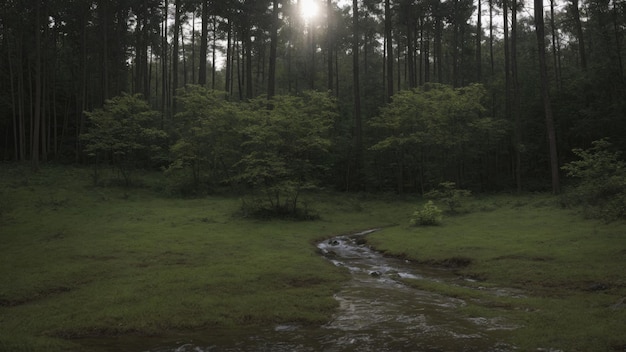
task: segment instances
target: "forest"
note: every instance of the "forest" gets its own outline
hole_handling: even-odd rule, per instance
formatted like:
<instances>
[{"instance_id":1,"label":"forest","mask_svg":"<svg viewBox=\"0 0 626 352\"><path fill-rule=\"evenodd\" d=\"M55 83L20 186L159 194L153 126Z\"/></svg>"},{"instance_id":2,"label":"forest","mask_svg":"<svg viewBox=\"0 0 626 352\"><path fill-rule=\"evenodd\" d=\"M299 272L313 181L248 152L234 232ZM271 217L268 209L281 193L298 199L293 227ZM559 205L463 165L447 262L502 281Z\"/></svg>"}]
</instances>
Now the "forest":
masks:
<instances>
[{"instance_id":1,"label":"forest","mask_svg":"<svg viewBox=\"0 0 626 352\"><path fill-rule=\"evenodd\" d=\"M626 0L259 0L1 0L0 13L0 351L289 351L356 350L397 351L441 350L508 351L626 351L626 157L626 83L625 78Z\"/></svg>"},{"instance_id":2,"label":"forest","mask_svg":"<svg viewBox=\"0 0 626 352\"><path fill-rule=\"evenodd\" d=\"M94 178L102 165L117 167L125 183L131 183L131 171L139 169L163 170L180 193L206 193L218 187L261 186L268 192L324 186L343 190L424 193L444 182L454 182L458 187L479 191L560 191L565 164L576 159L575 149L587 149L599 141L615 154L626 147L626 101L623 58L626 20L626 2L615 0L520 1L424 0L347 1L283 0L97 0L22 1L6 0L0 11L0 159L7 161L29 161L34 169L48 161L94 165Z\"/></svg>"}]
</instances>

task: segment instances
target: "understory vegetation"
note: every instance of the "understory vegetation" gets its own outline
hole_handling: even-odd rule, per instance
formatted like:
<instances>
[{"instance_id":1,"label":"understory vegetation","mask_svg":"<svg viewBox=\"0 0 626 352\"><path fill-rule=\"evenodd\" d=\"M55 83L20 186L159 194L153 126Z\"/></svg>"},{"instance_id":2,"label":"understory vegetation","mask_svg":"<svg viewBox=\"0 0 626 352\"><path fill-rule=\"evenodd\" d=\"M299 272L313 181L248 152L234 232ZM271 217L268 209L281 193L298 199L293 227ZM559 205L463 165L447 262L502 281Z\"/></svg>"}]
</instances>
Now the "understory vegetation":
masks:
<instances>
[{"instance_id":1,"label":"understory vegetation","mask_svg":"<svg viewBox=\"0 0 626 352\"><path fill-rule=\"evenodd\" d=\"M609 221L626 218L626 164L621 158L621 152L615 149L609 140L601 139L592 143L592 147L586 150L578 148L573 150L578 159L563 166L568 175L579 180L563 198L566 204L582 205L586 217L599 218Z\"/></svg>"},{"instance_id":2,"label":"understory vegetation","mask_svg":"<svg viewBox=\"0 0 626 352\"><path fill-rule=\"evenodd\" d=\"M161 174L134 174L141 187L123 187L106 181L122 177L109 168L100 169L101 184L94 186L88 176L91 171L84 168L47 166L37 174L19 164L3 164L0 170L0 241L0 351L85 351L82 338L140 335L160 336L173 333L200 332L222 327L241 328L289 322L319 325L330 319L338 303L332 297L349 275L316 254L315 242L333 235L377 227L382 229L367 236L370 245L391 255L404 257L420 265L439 265L455 271L461 279L449 282L407 281L410 285L466 300L468 304L458 310L458 314L511 320L518 327L510 332L509 342L524 350L552 348L568 351L622 351L626 343L623 333L626 329L626 277L622 268L626 267L626 226L622 221L604 222L582 218L576 209L563 208L561 198L544 194L502 195L464 197L459 212L446 211L439 226L415 227L408 223L415 208L421 208L427 201L419 197L361 193L303 192L303 196L319 217L318 221L296 222L284 220L259 221L241 214L241 198L229 195L182 199L167 196ZM497 295L498 288L515 291L515 295ZM442 200L433 200L433 206L446 207Z\"/></svg>"},{"instance_id":3,"label":"understory vegetation","mask_svg":"<svg viewBox=\"0 0 626 352\"><path fill-rule=\"evenodd\" d=\"M503 138L504 123L482 115L485 90L478 83L461 89L438 84L430 84L424 88L399 92L394 99L370 124L377 131L367 155L357 155L346 161L342 156L350 153L350 142L340 137L338 101L327 93L307 91L298 96L280 95L272 99L258 98L245 103L229 101L223 92L190 85L179 91L180 112L170 121L163 121L141 96L124 94L107 101L103 107L87 114L90 124L89 132L81 136L85 154L91 159L93 185L103 185L102 168L116 169L117 182L128 187L143 182L133 176L137 173L160 170L163 174L161 188L172 196L197 197L224 192L242 194L241 211L248 216L267 219L278 218L309 220L318 217L300 195L326 189L380 192L393 190L397 193L419 193L444 205L452 215L463 211L462 202L472 194L470 188L479 190L493 186L480 181L481 177L458 170L481 170L479 155L488 154L493 145L482 141ZM573 148L574 159L561 168L567 173L569 190L562 199L565 206L582 206L586 216L609 221L626 218L626 164L608 138L593 141L589 149ZM435 208L423 209L425 218L413 222L431 225L439 223ZM407 172L413 176L410 184L406 184ZM350 174L359 169L357 177ZM356 168L351 163L364 164Z\"/></svg>"}]
</instances>

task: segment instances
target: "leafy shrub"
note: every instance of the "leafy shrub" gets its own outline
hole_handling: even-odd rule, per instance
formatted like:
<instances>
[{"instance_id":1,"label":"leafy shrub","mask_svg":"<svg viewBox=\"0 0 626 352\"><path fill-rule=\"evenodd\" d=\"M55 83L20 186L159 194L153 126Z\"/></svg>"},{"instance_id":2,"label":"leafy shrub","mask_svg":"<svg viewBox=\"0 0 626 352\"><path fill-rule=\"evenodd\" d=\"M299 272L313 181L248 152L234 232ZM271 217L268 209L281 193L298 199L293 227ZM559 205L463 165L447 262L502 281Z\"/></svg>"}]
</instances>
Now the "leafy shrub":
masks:
<instances>
[{"instance_id":1,"label":"leafy shrub","mask_svg":"<svg viewBox=\"0 0 626 352\"><path fill-rule=\"evenodd\" d=\"M99 184L99 163L108 162L115 166L121 174L126 186L131 185L131 171L161 163L164 158L167 134L160 127L160 116L158 112L151 109L148 103L139 95L122 94L106 101L103 107L90 112L85 112L90 124L88 132L81 135L81 139L85 144L84 152L95 159L93 178L95 184Z\"/></svg>"},{"instance_id":2,"label":"leafy shrub","mask_svg":"<svg viewBox=\"0 0 626 352\"><path fill-rule=\"evenodd\" d=\"M411 226L423 226L440 225L442 218L442 211L436 206L432 200L429 200L423 207L421 210L416 210L413 214L411 218Z\"/></svg>"},{"instance_id":3,"label":"leafy shrub","mask_svg":"<svg viewBox=\"0 0 626 352\"><path fill-rule=\"evenodd\" d=\"M331 127L338 116L336 101L329 94L310 91L298 96L274 96L269 109L267 99L261 98L251 101L244 121L245 127L241 130L245 140L241 145L242 157L235 165L235 173L232 180L242 187L253 192L256 199L252 204L258 204L260 209L249 214L270 217L274 215L279 217L308 218L307 211L300 208L300 196L302 192L318 189L322 178L328 171L331 142Z\"/></svg>"},{"instance_id":4,"label":"leafy shrub","mask_svg":"<svg viewBox=\"0 0 626 352\"><path fill-rule=\"evenodd\" d=\"M292 182L287 182L265 190L268 191L257 194L250 194L242 199L241 212L244 217L250 217L263 220L278 219L286 219L303 221L319 219L319 215L309 209L307 202L301 200L301 193L303 190Z\"/></svg>"},{"instance_id":5,"label":"leafy shrub","mask_svg":"<svg viewBox=\"0 0 626 352\"><path fill-rule=\"evenodd\" d=\"M195 85L189 85L178 91L177 100L181 107L172 123L174 142L170 149L171 162L166 170L171 191L186 196L199 196L207 193L212 188L229 182L234 164L240 160L242 156L241 151L244 105L228 101L226 93Z\"/></svg>"},{"instance_id":6,"label":"leafy shrub","mask_svg":"<svg viewBox=\"0 0 626 352\"><path fill-rule=\"evenodd\" d=\"M447 205L451 213L457 213L459 208L463 205L463 199L467 198L471 196L471 191L467 190L457 189L455 182L444 182L439 184L440 188L436 190L433 190L425 194L425 197L428 198L438 200L442 202Z\"/></svg>"},{"instance_id":7,"label":"leafy shrub","mask_svg":"<svg viewBox=\"0 0 626 352\"><path fill-rule=\"evenodd\" d=\"M606 138L592 142L592 147L586 150L578 149L573 149L573 153L580 159L566 164L561 168L567 172L567 176L575 178L579 180L576 186L564 196L564 204L582 205L587 216L595 218L601 218L608 221L626 218L626 163L622 160L620 151L610 151L611 144Z\"/></svg>"}]
</instances>

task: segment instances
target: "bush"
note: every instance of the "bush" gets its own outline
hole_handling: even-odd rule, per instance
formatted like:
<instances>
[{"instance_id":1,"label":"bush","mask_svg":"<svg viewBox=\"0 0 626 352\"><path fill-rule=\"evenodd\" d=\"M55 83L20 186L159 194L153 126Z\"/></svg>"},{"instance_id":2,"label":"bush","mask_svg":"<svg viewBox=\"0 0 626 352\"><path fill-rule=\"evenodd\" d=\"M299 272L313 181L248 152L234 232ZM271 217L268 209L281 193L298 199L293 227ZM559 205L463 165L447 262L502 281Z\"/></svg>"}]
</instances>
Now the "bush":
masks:
<instances>
[{"instance_id":1,"label":"bush","mask_svg":"<svg viewBox=\"0 0 626 352\"><path fill-rule=\"evenodd\" d=\"M286 219L300 221L318 220L321 216L310 209L306 201L301 200L301 190L283 185L283 187L278 187L274 188L272 193L258 194L252 194L242 198L241 211L241 216L264 220L279 219Z\"/></svg>"},{"instance_id":2,"label":"bush","mask_svg":"<svg viewBox=\"0 0 626 352\"><path fill-rule=\"evenodd\" d=\"M463 199L471 196L471 191L467 190L457 189L455 182L444 182L439 184L440 188L436 190L433 190L425 194L425 197L441 201L448 206L450 213L457 213L462 204Z\"/></svg>"},{"instance_id":3,"label":"bush","mask_svg":"<svg viewBox=\"0 0 626 352\"><path fill-rule=\"evenodd\" d=\"M621 158L621 153L617 151L611 151L611 143L605 139L592 142L592 147L586 150L578 149L573 149L573 153L580 159L566 164L561 168L567 172L567 176L575 178L579 180L575 187L564 196L564 202L568 205L582 205L587 217L600 218L609 221L626 218L626 164Z\"/></svg>"},{"instance_id":4,"label":"bush","mask_svg":"<svg viewBox=\"0 0 626 352\"><path fill-rule=\"evenodd\" d=\"M94 159L94 171L93 176L94 186L99 183L100 173L99 164L104 163L110 163L117 168L123 178L125 187L131 185L131 172L141 168L149 168L162 163L165 158L167 134L160 127L160 116L158 112L151 109L148 103L139 95L123 94L106 101L103 107L90 112L85 112L90 124L88 132L81 135L81 139L85 144L84 152Z\"/></svg>"},{"instance_id":5,"label":"bush","mask_svg":"<svg viewBox=\"0 0 626 352\"><path fill-rule=\"evenodd\" d=\"M442 211L436 206L432 200L429 200L423 207L421 210L416 210L413 214L411 218L411 226L425 226L440 225L442 218Z\"/></svg>"},{"instance_id":6,"label":"bush","mask_svg":"<svg viewBox=\"0 0 626 352\"><path fill-rule=\"evenodd\" d=\"M272 108L268 108L268 101L263 97L250 102L245 121L245 127L241 130L245 140L241 145L242 157L235 165L235 173L231 180L238 185L252 191L256 200L248 204L256 204L246 213L262 217L309 218L308 210L301 208L300 193L318 189L322 179L329 169L330 150L332 145L331 130L334 122L338 117L336 101L326 93L304 92L300 97L288 96L274 96L271 101Z\"/></svg>"}]
</instances>

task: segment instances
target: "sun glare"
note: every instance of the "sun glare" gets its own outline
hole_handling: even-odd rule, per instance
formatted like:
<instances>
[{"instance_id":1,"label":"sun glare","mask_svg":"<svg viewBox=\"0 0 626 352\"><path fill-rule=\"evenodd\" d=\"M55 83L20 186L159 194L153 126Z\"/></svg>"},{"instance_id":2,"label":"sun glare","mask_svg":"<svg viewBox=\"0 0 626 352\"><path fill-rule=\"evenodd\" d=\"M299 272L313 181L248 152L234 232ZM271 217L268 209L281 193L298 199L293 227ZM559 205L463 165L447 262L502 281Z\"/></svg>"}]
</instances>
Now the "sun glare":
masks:
<instances>
[{"instance_id":1,"label":"sun glare","mask_svg":"<svg viewBox=\"0 0 626 352\"><path fill-rule=\"evenodd\" d=\"M300 11L302 16L305 20L309 21L315 18L318 14L319 8L316 0L300 0Z\"/></svg>"}]
</instances>

